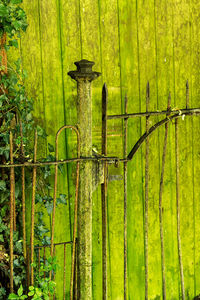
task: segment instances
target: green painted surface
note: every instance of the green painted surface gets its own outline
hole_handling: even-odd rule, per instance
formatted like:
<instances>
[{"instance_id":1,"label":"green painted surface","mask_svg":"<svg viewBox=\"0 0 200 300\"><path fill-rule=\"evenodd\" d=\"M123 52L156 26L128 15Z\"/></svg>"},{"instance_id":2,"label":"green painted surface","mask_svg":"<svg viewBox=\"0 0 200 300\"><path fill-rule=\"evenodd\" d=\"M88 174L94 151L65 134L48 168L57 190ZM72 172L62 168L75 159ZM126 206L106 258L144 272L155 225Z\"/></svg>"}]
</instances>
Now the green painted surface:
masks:
<instances>
[{"instance_id":1,"label":"green painted surface","mask_svg":"<svg viewBox=\"0 0 200 300\"><path fill-rule=\"evenodd\" d=\"M26 34L22 40L20 50L24 67L28 72L29 78L26 84L29 95L35 99L35 115L39 123L46 127L49 142L54 143L55 132L64 124L76 124L76 84L67 76L67 72L74 69L73 62L83 58L96 61L95 70L102 72L102 77L93 83L93 144L101 152L101 89L103 82L107 82L109 94L108 114L124 112L124 95L128 96L128 112L145 111L146 82L150 81L150 110L165 109L167 105L167 97L170 90L172 95L172 107L185 108L185 83L188 78L190 86L190 107L198 107L200 90L200 43L199 16L200 6L199 1L159 0L142 1L132 0L73 0L69 1L59 0L24 0L24 7L28 16L29 27ZM199 139L200 122L196 116L193 120L179 121L180 141L180 155L181 235L186 298L191 299L200 292L200 237L199 178L200 174L199 153ZM137 153L132 162L128 164L128 295L130 300L144 299L145 289L144 248L144 189L145 179L144 166L145 144ZM163 197L164 243L165 247L167 299L180 299L180 281L177 244L176 210L175 146L174 141L175 133L174 124L170 122ZM150 139L149 242L149 299L162 299L162 282L158 203L161 162L165 128L161 128ZM108 299L123 299L123 181L108 183ZM75 165L71 164L66 167L64 175L59 177L59 191L68 195L68 205L56 211L56 241L70 241L73 223L74 177ZM93 300L102 299L101 248L101 209L100 188L93 193ZM123 156L122 121L108 121L108 154ZM60 137L59 147L60 158L76 156L76 138L68 131ZM128 151L145 130L145 120L129 120L128 139ZM63 274L61 270L57 275L58 299L62 299L62 282ZM109 167L110 175L123 174L123 165L119 169ZM69 296L69 285L70 271L67 267L66 283L67 298ZM67 263L70 264L71 250L67 249ZM58 254L62 265L63 249L59 249ZM44 144L40 156L47 151ZM159 118L152 118L151 123L156 122Z\"/></svg>"}]
</instances>

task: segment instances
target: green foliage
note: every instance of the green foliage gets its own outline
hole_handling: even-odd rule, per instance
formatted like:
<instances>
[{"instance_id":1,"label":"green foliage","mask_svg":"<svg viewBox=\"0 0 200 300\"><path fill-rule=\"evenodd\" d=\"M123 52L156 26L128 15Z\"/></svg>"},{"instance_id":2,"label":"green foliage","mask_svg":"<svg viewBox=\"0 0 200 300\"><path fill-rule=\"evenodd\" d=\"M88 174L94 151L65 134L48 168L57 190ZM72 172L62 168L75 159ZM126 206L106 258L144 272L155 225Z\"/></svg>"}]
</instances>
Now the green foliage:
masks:
<instances>
[{"instance_id":1,"label":"green foliage","mask_svg":"<svg viewBox=\"0 0 200 300\"><path fill-rule=\"evenodd\" d=\"M8 73L5 72L5 66L1 64L0 67L0 164L10 163L10 133L12 130L13 136L13 155L14 163L33 162L33 141L34 131L37 130L38 138L42 138L46 139L47 135L45 131L40 125L35 123L33 115L33 100L28 98L24 85L24 81L27 76L26 72L21 68L21 60L19 59L12 65L8 62ZM28 295L24 295L24 290L26 279L25 263L23 255L22 222L21 214L22 208L22 187L21 170L15 167L15 194L17 226L13 236L14 242L14 289L15 293L9 295L9 299L26 299ZM51 184L52 166L46 166L37 169L37 190L41 192L37 194L35 201L37 205L36 214L37 220L35 223L35 239L39 244L46 245L50 245L50 231L46 226L44 219L46 213L51 219L51 215L53 208L53 199L50 194L52 190ZM20 6L23 0L0 0L0 37L6 34L8 38L5 47L6 51L11 47L18 47L18 40L21 32L26 30L27 27L26 14ZM9 253L10 225L9 214L10 190L9 169L3 169L0 173L0 249L1 255L4 259L0 266L0 277L2 271L9 282L9 274L7 271L9 268ZM50 258L45 264L41 261L41 268L35 279L35 286L29 288L29 292L28 296L32 296L32 299L49 299L49 294L54 294L55 283L49 280L47 273L45 279L41 275L45 273L55 272L56 266L55 261ZM55 161L54 148L50 143L48 147L49 154L42 160L49 162ZM26 168L26 187L32 186L32 168ZM8 291L6 282L0 281L0 298L4 298ZM66 204L66 196L61 194L57 201L57 205L62 204Z\"/></svg>"},{"instance_id":2,"label":"green foliage","mask_svg":"<svg viewBox=\"0 0 200 300\"><path fill-rule=\"evenodd\" d=\"M35 282L34 286L29 286L29 290L28 295L24 294L23 287L21 284L20 287L17 292L17 294L13 293L9 295L8 299L23 299L21 300L28 298L28 296L35 300L48 300L51 298L48 296L52 296L54 294L56 285L54 281L50 280L49 276L50 272L54 272L57 270L58 266L56 261L56 257L52 258L53 257L49 257L45 264L41 262L40 270L37 270L37 273ZM45 279L44 277L45 274Z\"/></svg>"},{"instance_id":3,"label":"green foliage","mask_svg":"<svg viewBox=\"0 0 200 300\"><path fill-rule=\"evenodd\" d=\"M16 38L14 37L20 37L21 30L25 32L28 25L27 24L27 20L26 15L24 11L20 6L20 4L24 1L20 0L0 0L0 36L4 36L2 35L6 32L10 40L9 41L8 45L6 45L6 49L7 49L11 46L18 47L18 42Z\"/></svg>"}]
</instances>

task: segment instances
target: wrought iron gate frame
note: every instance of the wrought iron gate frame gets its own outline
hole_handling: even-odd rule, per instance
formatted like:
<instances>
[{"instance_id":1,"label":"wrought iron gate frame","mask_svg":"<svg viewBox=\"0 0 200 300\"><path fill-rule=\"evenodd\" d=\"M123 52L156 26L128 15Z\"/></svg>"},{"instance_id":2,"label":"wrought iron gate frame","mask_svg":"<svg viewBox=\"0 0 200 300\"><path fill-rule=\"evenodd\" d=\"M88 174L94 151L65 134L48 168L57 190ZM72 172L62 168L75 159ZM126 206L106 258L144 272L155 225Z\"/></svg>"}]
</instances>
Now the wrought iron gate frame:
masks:
<instances>
[{"instance_id":1,"label":"wrought iron gate frame","mask_svg":"<svg viewBox=\"0 0 200 300\"><path fill-rule=\"evenodd\" d=\"M162 270L162 281L163 299L166 299L165 270L165 265L163 235L162 204L162 198L164 174L168 131L168 125L170 121L175 120L175 136L176 158L176 190L177 212L177 228L178 250L182 294L182 298L185 299L184 279L183 272L180 232L180 206L179 183L179 163L178 140L178 119L190 116L200 116L200 108L189 108L189 85L187 80L186 87L186 108L180 109L171 109L171 95L169 94L167 101L167 109L162 111L149 111L150 91L149 83L147 83L146 92L146 111L137 113L128 113L128 99L125 95L125 101L124 114L116 115L108 115L107 109L108 101L108 90L106 84L103 85L102 92L102 156L96 157L80 157L80 135L78 127L71 125L66 125L60 128L56 135L56 161L52 162L37 162L37 132L35 133L34 154L34 162L14 163L13 158L13 140L12 131L10 134L10 164L1 164L0 168L10 168L10 285L11 293L13 290L13 230L15 214L14 175L15 168L22 168L22 208L23 226L24 248L24 255L26 260L26 251L25 212L25 168L29 167L33 167L32 205L31 232L31 259L30 263L34 263L34 228L35 198L37 170L38 167L51 166L55 166L54 190L53 205L51 247L51 255L53 255L56 245L60 244L64 244L64 261L65 259L65 250L66 244L70 243L73 245L71 274L70 295L70 300L74 299L73 292L75 266L76 244L77 218L78 189L79 183L79 169L80 165L83 161L102 162L104 167L104 181L101 185L102 208L102 283L103 299L107 300L107 201L108 179L108 167L110 163L118 167L119 163L124 163L124 259L124 300L127 300L127 203L127 164L131 161L138 150L144 142L146 143L145 166L145 299L148 299L148 179L149 169L148 165L149 157L149 136L161 126L165 124L165 134L162 161L162 166L160 182L159 205L160 232L161 242ZM73 241L54 244L54 233L56 205L58 165L71 163L73 162L77 163L76 179L75 207ZM120 119L124 121L123 131L124 151L124 158L107 156L107 137L108 135L107 122L116 119ZM69 128L73 129L77 136L77 158L58 160L58 138L61 132ZM127 143L128 121L131 118L142 118L146 118L146 131L138 140L128 154L127 151ZM149 118L153 116L166 116L161 120L150 127ZM31 264L31 285L34 281L34 268ZM62 299L65 299L65 281L63 288L64 295ZM40 251L41 246L37 247ZM24 151L22 146L21 151Z\"/></svg>"}]
</instances>

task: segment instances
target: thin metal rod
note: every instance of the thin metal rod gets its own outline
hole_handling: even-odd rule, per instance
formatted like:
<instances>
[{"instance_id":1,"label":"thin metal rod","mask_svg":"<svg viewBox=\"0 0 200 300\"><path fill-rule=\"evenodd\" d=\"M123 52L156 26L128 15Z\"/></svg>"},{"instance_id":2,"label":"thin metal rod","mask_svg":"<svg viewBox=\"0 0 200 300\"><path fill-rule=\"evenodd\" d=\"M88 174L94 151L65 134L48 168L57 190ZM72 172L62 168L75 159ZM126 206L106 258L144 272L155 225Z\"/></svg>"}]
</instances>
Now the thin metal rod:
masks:
<instances>
[{"instance_id":1,"label":"thin metal rod","mask_svg":"<svg viewBox=\"0 0 200 300\"><path fill-rule=\"evenodd\" d=\"M74 217L74 221L73 240L72 261L71 277L70 288L70 299L73 299L73 285L74 273L75 253L76 234L77 228L77 215L78 205L78 201L79 173L79 162L77 162L76 179L76 187L75 200ZM53 208L52 223L52 227L51 248L51 256L53 256L54 235L55 227L55 222L56 202L57 189L58 171L58 167L56 164L55 169L54 190ZM77 157L80 158L80 134L76 126L66 125L62 127L61 127L57 133L56 136L56 140L55 145L56 143L56 162L58 159L58 140L60 135L63 130L67 129L71 129L76 132L77 138ZM50 280L51 278L51 272L50 274Z\"/></svg>"},{"instance_id":2,"label":"thin metal rod","mask_svg":"<svg viewBox=\"0 0 200 300\"><path fill-rule=\"evenodd\" d=\"M71 272L70 291L70 300L73 300L73 293L74 279L75 265L76 247L77 229L78 208L79 187L79 178L80 164L81 163L77 162L76 173L76 187L75 194L74 213L74 219L73 236L72 255L72 263ZM77 137L77 156L79 159L80 155L80 134L77 128L75 127L71 126L67 128L69 128L73 129L76 133Z\"/></svg>"},{"instance_id":3,"label":"thin metal rod","mask_svg":"<svg viewBox=\"0 0 200 300\"><path fill-rule=\"evenodd\" d=\"M145 234L145 299L148 300L148 230L149 208L149 162L149 139L147 136L146 143L145 163L145 226L144 230ZM146 110L148 113L150 101L150 93L149 82L147 83L146 92ZM148 134L149 128L149 116L147 116L146 119L146 131Z\"/></svg>"},{"instance_id":4,"label":"thin metal rod","mask_svg":"<svg viewBox=\"0 0 200 300\"><path fill-rule=\"evenodd\" d=\"M1 60L1 67L3 67L1 71L1 74L7 74L8 72L7 64L8 62L7 56L7 52L5 48L6 43L7 39L7 34L5 33L4 32L1 38L0 52Z\"/></svg>"},{"instance_id":5,"label":"thin metal rod","mask_svg":"<svg viewBox=\"0 0 200 300\"><path fill-rule=\"evenodd\" d=\"M179 159L179 144L178 125L178 121L176 118L175 123L175 146L176 164L176 196L177 214L177 233L178 249L179 265L180 271L181 283L182 299L185 300L185 296L184 277L182 259L181 240L180 233L180 183Z\"/></svg>"},{"instance_id":6,"label":"thin metal rod","mask_svg":"<svg viewBox=\"0 0 200 300\"><path fill-rule=\"evenodd\" d=\"M102 282L103 296L103 300L107 300L107 189L108 181L107 183L108 173L108 167L106 162L104 162L104 181L101 185L101 190L102 212ZM107 155L107 114L108 94L108 90L106 84L104 83L102 91L102 155Z\"/></svg>"},{"instance_id":7,"label":"thin metal rod","mask_svg":"<svg viewBox=\"0 0 200 300\"><path fill-rule=\"evenodd\" d=\"M15 191L15 174L13 171L13 228L15 232L16 230L16 206Z\"/></svg>"},{"instance_id":8,"label":"thin metal rod","mask_svg":"<svg viewBox=\"0 0 200 300\"><path fill-rule=\"evenodd\" d=\"M155 116L164 115L165 115L169 112L166 110L162 111L156 111L148 112L134 113L130 114L112 115L108 115L107 119L109 120L116 119L123 119L139 117ZM175 114L179 113L184 114L187 112L200 112L200 108L187 109L187 108L185 109L172 109L170 112L170 114Z\"/></svg>"},{"instance_id":9,"label":"thin metal rod","mask_svg":"<svg viewBox=\"0 0 200 300\"><path fill-rule=\"evenodd\" d=\"M26 267L27 281L27 293L29 290L28 288L30 284L30 248L27 244L26 254L27 253L26 263Z\"/></svg>"},{"instance_id":10,"label":"thin metal rod","mask_svg":"<svg viewBox=\"0 0 200 300\"><path fill-rule=\"evenodd\" d=\"M11 164L0 164L0 168L4 168L19 167L40 167L54 165L60 165L74 162L93 161L99 162L101 161L105 161L109 163L110 164L115 164L117 160L118 162L119 160L119 158L115 156L116 157L86 157L74 158L63 160L51 162L42 162L28 163L30 162Z\"/></svg>"},{"instance_id":11,"label":"thin metal rod","mask_svg":"<svg viewBox=\"0 0 200 300\"><path fill-rule=\"evenodd\" d=\"M34 268L32 264L34 263L34 226L35 208L35 199L36 187L36 183L37 169L35 166L33 169L32 190L32 196L31 213L31 250L31 285L35 284L34 283ZM37 131L35 131L34 148L34 162L36 162L37 156Z\"/></svg>"},{"instance_id":12,"label":"thin metal rod","mask_svg":"<svg viewBox=\"0 0 200 300\"><path fill-rule=\"evenodd\" d=\"M22 215L23 233L23 250L24 258L26 261L26 214L25 209L26 211L25 204L25 167L22 167L22 171L21 175L22 181ZM20 120L20 126L21 144L21 153L24 158L25 152L24 154L23 137L22 123Z\"/></svg>"},{"instance_id":13,"label":"thin metal rod","mask_svg":"<svg viewBox=\"0 0 200 300\"><path fill-rule=\"evenodd\" d=\"M86 157L74 158L63 160L52 162L37 162L29 163L29 162L13 164L0 164L0 168L23 167L41 167L51 165L57 165L70 163L74 162L91 161L95 161L99 162L101 161L105 161L110 164L116 164L116 162L123 162L128 161L132 159L132 150L134 153L138 150L142 143L146 138L148 136L154 132L158 127L174 119L183 117L183 116L187 117L188 116L199 116L200 114L200 109L198 108L196 109L183 109L174 111L170 111L170 116L157 123L150 128L149 132L144 134L138 141L135 145L134 147L129 154L127 159L121 159L118 157ZM167 112L169 111L164 111L165 114L169 113ZM149 116L149 114L145 114L145 116ZM126 114L125 117L123 118L127 118Z\"/></svg>"},{"instance_id":14,"label":"thin metal rod","mask_svg":"<svg viewBox=\"0 0 200 300\"><path fill-rule=\"evenodd\" d=\"M54 243L54 250L53 255L55 258L56 254L56 247ZM54 289L53 300L55 300L56 294L56 289ZM56 274L54 270L53 275L53 280L55 283L55 276ZM66 245L65 243L64 245Z\"/></svg>"},{"instance_id":15,"label":"thin metal rod","mask_svg":"<svg viewBox=\"0 0 200 300\"><path fill-rule=\"evenodd\" d=\"M63 279L63 300L65 300L66 286L66 244L64 244L64 264Z\"/></svg>"},{"instance_id":16,"label":"thin metal rod","mask_svg":"<svg viewBox=\"0 0 200 300\"><path fill-rule=\"evenodd\" d=\"M14 220L13 221L14 215L13 216L14 208L14 202L13 204L14 196L14 168L11 168L10 171L10 291L12 294L13 290L13 228L14 230L13 226ZM10 133L10 159L12 165L13 163L13 135L11 131Z\"/></svg>"},{"instance_id":17,"label":"thin metal rod","mask_svg":"<svg viewBox=\"0 0 200 300\"><path fill-rule=\"evenodd\" d=\"M124 300L128 299L127 298L127 162L124 162ZM124 119L124 158L128 157L127 156L127 137L128 123L128 119ZM128 100L127 96L125 96L125 114L127 114Z\"/></svg>"},{"instance_id":18,"label":"thin metal rod","mask_svg":"<svg viewBox=\"0 0 200 300\"><path fill-rule=\"evenodd\" d=\"M66 242L54 243L54 246L62 245L67 244L72 244L73 242L74 241L70 241ZM36 246L33 248L38 249L41 248L39 249L51 247L51 245L43 245L39 246Z\"/></svg>"},{"instance_id":19,"label":"thin metal rod","mask_svg":"<svg viewBox=\"0 0 200 300\"><path fill-rule=\"evenodd\" d=\"M75 277L74 292L74 300L78 300L78 266L76 265L78 265L77 261L78 263L78 254L77 247L78 243L77 242L77 238L76 241L76 246L75 261Z\"/></svg>"},{"instance_id":20,"label":"thin metal rod","mask_svg":"<svg viewBox=\"0 0 200 300\"><path fill-rule=\"evenodd\" d=\"M163 201L162 202L163 197L163 193L164 177L165 168L166 158L167 147L168 133L168 124L169 123L165 124L165 133L163 151L162 162L162 166L160 182L159 199L159 213L160 229L161 249L161 254L162 274L162 283L163 299L166 300L166 287L165 268L165 262L164 243L164 239L163 220L163 215L162 211ZM168 102L168 110L170 110L171 100L171 96L169 93Z\"/></svg>"},{"instance_id":21,"label":"thin metal rod","mask_svg":"<svg viewBox=\"0 0 200 300\"><path fill-rule=\"evenodd\" d=\"M189 83L187 79L186 86L186 109L189 109Z\"/></svg>"}]
</instances>

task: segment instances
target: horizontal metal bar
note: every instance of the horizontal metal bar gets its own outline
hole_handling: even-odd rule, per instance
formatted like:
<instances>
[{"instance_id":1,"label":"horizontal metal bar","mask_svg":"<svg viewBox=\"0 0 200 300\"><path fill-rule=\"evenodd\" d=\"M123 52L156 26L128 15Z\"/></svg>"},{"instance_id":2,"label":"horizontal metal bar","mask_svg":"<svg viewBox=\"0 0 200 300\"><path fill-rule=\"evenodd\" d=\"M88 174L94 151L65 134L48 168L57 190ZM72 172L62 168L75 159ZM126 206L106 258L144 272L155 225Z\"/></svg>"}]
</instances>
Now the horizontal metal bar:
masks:
<instances>
[{"instance_id":1,"label":"horizontal metal bar","mask_svg":"<svg viewBox=\"0 0 200 300\"><path fill-rule=\"evenodd\" d=\"M62 245L67 244L72 244L73 242L74 241L70 241L66 242L54 243L54 246ZM49 247L50 249L51 245L43 245L41 246L35 246L34 249L48 248ZM30 245L29 246L30 248Z\"/></svg>"},{"instance_id":2,"label":"horizontal metal bar","mask_svg":"<svg viewBox=\"0 0 200 300\"><path fill-rule=\"evenodd\" d=\"M189 112L194 113L198 113L200 112L200 108L195 108L191 109L173 109L169 111L170 110L158 111L147 112L135 113L126 114L116 115L108 115L107 118L108 120L115 119L125 119L138 117L142 117L155 116L169 114L171 115L179 113L182 115Z\"/></svg>"},{"instance_id":3,"label":"horizontal metal bar","mask_svg":"<svg viewBox=\"0 0 200 300\"><path fill-rule=\"evenodd\" d=\"M82 157L80 158L75 158L63 160L51 162L44 162L28 163L30 162L11 164L0 164L0 168L4 168L19 167L32 167L36 166L37 167L41 167L49 165L57 165L69 163L75 162L88 161L94 161L98 162L102 161L106 161L111 164L115 164L116 162L121 160L117 157Z\"/></svg>"}]
</instances>

